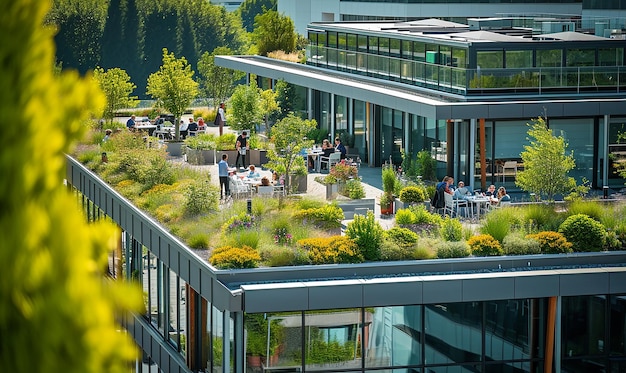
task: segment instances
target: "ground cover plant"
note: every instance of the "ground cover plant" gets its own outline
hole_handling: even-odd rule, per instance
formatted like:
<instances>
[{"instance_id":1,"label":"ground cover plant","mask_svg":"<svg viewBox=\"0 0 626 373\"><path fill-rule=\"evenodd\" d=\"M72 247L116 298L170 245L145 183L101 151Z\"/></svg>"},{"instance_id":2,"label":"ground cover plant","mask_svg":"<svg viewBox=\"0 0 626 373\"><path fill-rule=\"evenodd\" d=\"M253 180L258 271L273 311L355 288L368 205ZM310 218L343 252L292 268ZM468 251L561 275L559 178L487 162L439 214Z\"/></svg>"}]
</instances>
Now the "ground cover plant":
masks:
<instances>
[{"instance_id":1,"label":"ground cover plant","mask_svg":"<svg viewBox=\"0 0 626 373\"><path fill-rule=\"evenodd\" d=\"M573 201L563 205L544 203L495 209L487 213L481 221L469 225L456 218L445 217L429 212L420 200L421 187L410 186L404 188L405 199L412 201L411 205L396 212L396 227L385 232L372 213L355 218L346 228L345 236L341 236L342 210L334 203L303 197L289 197L278 199L253 199L250 210L245 201L234 201L227 209L219 205L219 190L212 183L208 172L199 172L186 164L168 160L165 151L135 133L123 130L102 143L102 136L92 135L91 145L84 143L74 155L85 165L96 172L123 195L155 218L193 249L206 252L205 256L219 268L251 268L257 266L274 266L371 261L408 260L493 255L553 254L580 251L621 250L626 242L626 209L623 204L611 205L595 201Z\"/></svg>"}]
</instances>

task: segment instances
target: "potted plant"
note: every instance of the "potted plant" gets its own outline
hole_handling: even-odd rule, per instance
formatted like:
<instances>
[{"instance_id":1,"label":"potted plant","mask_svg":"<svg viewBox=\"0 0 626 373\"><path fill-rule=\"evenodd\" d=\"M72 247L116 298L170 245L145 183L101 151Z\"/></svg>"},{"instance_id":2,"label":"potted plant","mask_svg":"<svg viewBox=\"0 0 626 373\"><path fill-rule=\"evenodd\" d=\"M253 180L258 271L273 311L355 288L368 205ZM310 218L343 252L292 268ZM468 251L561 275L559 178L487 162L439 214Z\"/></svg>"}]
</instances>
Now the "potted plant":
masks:
<instances>
[{"instance_id":1,"label":"potted plant","mask_svg":"<svg viewBox=\"0 0 626 373\"><path fill-rule=\"evenodd\" d=\"M383 215L393 215L393 206L394 198L393 194L395 190L397 181L396 177L395 172L392 166L382 167L382 178L383 194L380 199L381 213Z\"/></svg>"},{"instance_id":2,"label":"potted plant","mask_svg":"<svg viewBox=\"0 0 626 373\"><path fill-rule=\"evenodd\" d=\"M277 353L278 348L283 339L283 327L280 323L280 319L271 319L266 317L266 314L261 313L257 314L245 314L246 343L246 354L249 367L260 367L262 363L267 365L268 351L270 357Z\"/></svg>"}]
</instances>

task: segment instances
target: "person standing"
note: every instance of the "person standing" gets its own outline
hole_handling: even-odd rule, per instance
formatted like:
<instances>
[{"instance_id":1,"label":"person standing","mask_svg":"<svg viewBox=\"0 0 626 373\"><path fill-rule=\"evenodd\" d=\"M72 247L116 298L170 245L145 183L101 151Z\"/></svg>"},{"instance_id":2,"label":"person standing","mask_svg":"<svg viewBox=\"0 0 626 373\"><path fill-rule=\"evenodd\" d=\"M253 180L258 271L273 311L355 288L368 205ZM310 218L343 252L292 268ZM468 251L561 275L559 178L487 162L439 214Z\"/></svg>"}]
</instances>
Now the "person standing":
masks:
<instances>
[{"instance_id":1,"label":"person standing","mask_svg":"<svg viewBox=\"0 0 626 373\"><path fill-rule=\"evenodd\" d=\"M131 115L131 116L126 123L127 128L134 131L135 129L136 122L135 121L135 115Z\"/></svg>"},{"instance_id":2,"label":"person standing","mask_svg":"<svg viewBox=\"0 0 626 373\"><path fill-rule=\"evenodd\" d=\"M222 136L223 134L223 126L224 128L226 122L225 111L225 107L224 103L220 103L217 114L216 115L216 122L215 124L219 125L219 135Z\"/></svg>"},{"instance_id":3,"label":"person standing","mask_svg":"<svg viewBox=\"0 0 626 373\"><path fill-rule=\"evenodd\" d=\"M228 155L224 153L221 160L218 164L218 172L220 184L220 199L228 198L230 196L229 181L228 176L229 178L229 169L227 161Z\"/></svg>"},{"instance_id":4,"label":"person standing","mask_svg":"<svg viewBox=\"0 0 626 373\"><path fill-rule=\"evenodd\" d=\"M247 140L247 132L243 131L237 138L236 142L237 156L235 164L235 167L238 167L240 159L242 160L242 166L240 167L246 168L246 162Z\"/></svg>"}]
</instances>

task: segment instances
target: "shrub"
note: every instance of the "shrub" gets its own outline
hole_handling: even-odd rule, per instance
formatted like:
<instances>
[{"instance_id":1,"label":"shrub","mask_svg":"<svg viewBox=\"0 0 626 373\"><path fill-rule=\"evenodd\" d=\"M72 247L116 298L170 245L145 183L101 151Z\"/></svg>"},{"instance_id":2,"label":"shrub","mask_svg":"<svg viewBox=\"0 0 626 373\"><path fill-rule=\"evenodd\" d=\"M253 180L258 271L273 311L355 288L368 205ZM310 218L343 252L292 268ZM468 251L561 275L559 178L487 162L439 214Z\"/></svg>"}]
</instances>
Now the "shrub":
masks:
<instances>
[{"instance_id":1,"label":"shrub","mask_svg":"<svg viewBox=\"0 0 626 373\"><path fill-rule=\"evenodd\" d=\"M568 205L567 212L568 216L580 214L584 214L597 221L601 221L604 214L604 210L603 206L596 201L589 201L577 200L572 202Z\"/></svg>"},{"instance_id":2,"label":"shrub","mask_svg":"<svg viewBox=\"0 0 626 373\"><path fill-rule=\"evenodd\" d=\"M393 194L396 188L398 181L396 177L395 170L391 167L387 166L382 168L382 183L383 191L388 194Z\"/></svg>"},{"instance_id":3,"label":"shrub","mask_svg":"<svg viewBox=\"0 0 626 373\"><path fill-rule=\"evenodd\" d=\"M352 199L361 199L365 197L365 193L363 185L359 179L352 179L347 181L344 190L344 195Z\"/></svg>"},{"instance_id":4,"label":"shrub","mask_svg":"<svg viewBox=\"0 0 626 373\"><path fill-rule=\"evenodd\" d=\"M344 217L343 210L335 204L328 204L318 208L313 208L299 211L294 214L294 218L307 222L324 229L333 229L341 227L341 221Z\"/></svg>"},{"instance_id":5,"label":"shrub","mask_svg":"<svg viewBox=\"0 0 626 373\"><path fill-rule=\"evenodd\" d=\"M545 231L534 234L530 234L525 237L530 238L536 240L539 244L541 252L547 254L563 253L567 253L572 252L572 244L560 233L552 231Z\"/></svg>"},{"instance_id":6,"label":"shrub","mask_svg":"<svg viewBox=\"0 0 626 373\"><path fill-rule=\"evenodd\" d=\"M366 216L355 215L353 221L349 223L344 234L355 241L365 260L373 261L380 259L380 245L383 237L384 231L380 225L375 219L374 212L368 211Z\"/></svg>"},{"instance_id":7,"label":"shrub","mask_svg":"<svg viewBox=\"0 0 626 373\"><path fill-rule=\"evenodd\" d=\"M397 227L393 227L385 232L385 236L392 241L403 247L409 247L413 246L417 243L418 239L418 235L414 232L406 228Z\"/></svg>"},{"instance_id":8,"label":"shrub","mask_svg":"<svg viewBox=\"0 0 626 373\"><path fill-rule=\"evenodd\" d=\"M408 260L414 258L414 246L410 245L401 245L394 241L394 240L387 236L382 240L380 248L380 254L381 260L385 261L389 261Z\"/></svg>"},{"instance_id":9,"label":"shrub","mask_svg":"<svg viewBox=\"0 0 626 373\"><path fill-rule=\"evenodd\" d=\"M437 257L442 259L449 258L458 258L469 257L470 253L469 247L467 242L459 241L449 241L447 242L442 242L438 245L436 253Z\"/></svg>"},{"instance_id":10,"label":"shrub","mask_svg":"<svg viewBox=\"0 0 626 373\"><path fill-rule=\"evenodd\" d=\"M453 219L447 216L443 220L440 225L440 233L442 238L446 241L461 241L463 238L463 227L461 223L458 219Z\"/></svg>"},{"instance_id":11,"label":"shrub","mask_svg":"<svg viewBox=\"0 0 626 373\"><path fill-rule=\"evenodd\" d=\"M306 250L312 264L328 264L351 263L358 263L363 261L363 257L359 251L356 242L345 236L333 236L325 238L314 238L302 239L297 242L298 248Z\"/></svg>"},{"instance_id":12,"label":"shrub","mask_svg":"<svg viewBox=\"0 0 626 373\"><path fill-rule=\"evenodd\" d=\"M518 255L537 254L541 253L541 247L538 241L530 238L531 237L525 237L519 233L513 233L506 236L503 241L503 251L505 255Z\"/></svg>"},{"instance_id":13,"label":"shrub","mask_svg":"<svg viewBox=\"0 0 626 373\"><path fill-rule=\"evenodd\" d=\"M479 229L481 233L490 235L500 242L504 241L503 240L509 232L511 227L511 223L507 219L495 213L498 211L491 211L486 217L483 221ZM509 210L507 209L499 209L502 210Z\"/></svg>"},{"instance_id":14,"label":"shrub","mask_svg":"<svg viewBox=\"0 0 626 373\"><path fill-rule=\"evenodd\" d=\"M399 197L401 201L407 204L419 203L424 201L426 199L425 190L423 187L415 186L408 186L403 188L400 192Z\"/></svg>"},{"instance_id":15,"label":"shrub","mask_svg":"<svg viewBox=\"0 0 626 373\"><path fill-rule=\"evenodd\" d=\"M231 150L235 148L236 139L236 135L233 133L225 133L222 135L217 137L216 140L216 146L217 150Z\"/></svg>"},{"instance_id":16,"label":"shrub","mask_svg":"<svg viewBox=\"0 0 626 373\"><path fill-rule=\"evenodd\" d=\"M197 249L204 249L209 247L209 238L207 234L202 233L198 233L189 238L188 244L190 248Z\"/></svg>"},{"instance_id":17,"label":"shrub","mask_svg":"<svg viewBox=\"0 0 626 373\"><path fill-rule=\"evenodd\" d=\"M210 187L204 183L199 182L195 182L190 184L185 192L185 211L191 215L197 215L201 213L205 213L213 210L217 210L218 206L218 194L215 189Z\"/></svg>"},{"instance_id":18,"label":"shrub","mask_svg":"<svg viewBox=\"0 0 626 373\"><path fill-rule=\"evenodd\" d=\"M410 225L414 223L415 219L415 215L411 210L407 209L401 209L396 212L395 219L396 224L401 226L404 225Z\"/></svg>"},{"instance_id":19,"label":"shrub","mask_svg":"<svg viewBox=\"0 0 626 373\"><path fill-rule=\"evenodd\" d=\"M440 225L442 221L442 217L438 214L434 214L426 210L425 206L421 204L409 206L409 210L415 214L415 219L413 224L425 224Z\"/></svg>"},{"instance_id":20,"label":"shrub","mask_svg":"<svg viewBox=\"0 0 626 373\"><path fill-rule=\"evenodd\" d=\"M209 262L216 267L222 269L233 269L256 268L261 258L258 252L249 246L238 247L228 246L223 246L213 250Z\"/></svg>"},{"instance_id":21,"label":"shrub","mask_svg":"<svg viewBox=\"0 0 626 373\"><path fill-rule=\"evenodd\" d=\"M617 233L614 231L607 231L604 247L604 249L608 251L612 251L621 250L622 248L622 243L619 239Z\"/></svg>"},{"instance_id":22,"label":"shrub","mask_svg":"<svg viewBox=\"0 0 626 373\"><path fill-rule=\"evenodd\" d=\"M250 215L245 212L242 212L234 216L229 219L223 224L222 229L226 234L241 230L248 229L254 226L256 222L256 219L254 215Z\"/></svg>"},{"instance_id":23,"label":"shrub","mask_svg":"<svg viewBox=\"0 0 626 373\"><path fill-rule=\"evenodd\" d=\"M503 251L500 242L495 239L495 238L488 234L483 234L471 237L467 242L473 255L476 256L493 256L502 255Z\"/></svg>"},{"instance_id":24,"label":"shrub","mask_svg":"<svg viewBox=\"0 0 626 373\"><path fill-rule=\"evenodd\" d=\"M557 230L559 226L562 222L562 218L554 211L554 205L538 204L532 204L527 206L523 209L525 225L536 231L549 230L547 231Z\"/></svg>"},{"instance_id":25,"label":"shrub","mask_svg":"<svg viewBox=\"0 0 626 373\"><path fill-rule=\"evenodd\" d=\"M606 235L606 231L602 224L586 215L582 214L577 214L568 217L561 225L559 228L559 232L563 234L568 241L572 243L574 251L578 252L587 251L602 251L604 244Z\"/></svg>"},{"instance_id":26,"label":"shrub","mask_svg":"<svg viewBox=\"0 0 626 373\"><path fill-rule=\"evenodd\" d=\"M303 265L310 264L308 252L302 249L282 246L272 246L261 251L261 256L266 265L271 267Z\"/></svg>"}]
</instances>

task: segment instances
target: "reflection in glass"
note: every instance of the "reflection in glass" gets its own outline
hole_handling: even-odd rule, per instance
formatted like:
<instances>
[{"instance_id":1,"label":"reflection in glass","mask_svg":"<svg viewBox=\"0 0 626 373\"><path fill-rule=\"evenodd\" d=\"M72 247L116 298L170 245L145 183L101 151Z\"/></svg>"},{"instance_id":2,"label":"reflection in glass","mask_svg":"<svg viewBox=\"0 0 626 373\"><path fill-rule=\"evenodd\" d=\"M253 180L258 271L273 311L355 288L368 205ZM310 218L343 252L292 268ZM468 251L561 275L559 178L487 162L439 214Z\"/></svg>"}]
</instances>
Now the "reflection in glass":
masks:
<instances>
[{"instance_id":1,"label":"reflection in glass","mask_svg":"<svg viewBox=\"0 0 626 373\"><path fill-rule=\"evenodd\" d=\"M357 369L361 367L362 343L369 343L362 340L361 327L365 328L367 336L371 325L371 313L367 312L366 324L362 326L361 309L346 309L341 310L310 312L305 313L305 362L307 371L341 369Z\"/></svg>"},{"instance_id":2,"label":"reflection in glass","mask_svg":"<svg viewBox=\"0 0 626 373\"><path fill-rule=\"evenodd\" d=\"M223 345L224 328L223 321L223 312L216 308L212 306L212 352L213 372L221 372L223 367L224 346Z\"/></svg>"},{"instance_id":3,"label":"reflection in glass","mask_svg":"<svg viewBox=\"0 0 626 373\"><path fill-rule=\"evenodd\" d=\"M576 297L563 297L562 302L562 343L563 347L562 352L565 357L597 355L604 354L606 337L605 332L606 300L606 296L578 296Z\"/></svg>"},{"instance_id":4,"label":"reflection in glass","mask_svg":"<svg viewBox=\"0 0 626 373\"><path fill-rule=\"evenodd\" d=\"M476 362L482 360L482 302L469 302L467 303L459 303L428 305L424 306L424 341L425 345L424 354L426 364L442 364Z\"/></svg>"},{"instance_id":5,"label":"reflection in glass","mask_svg":"<svg viewBox=\"0 0 626 373\"><path fill-rule=\"evenodd\" d=\"M396 307L384 307L374 308L372 313L365 313L372 315L372 322L367 338L365 367L419 365L421 361L422 337L421 316L421 306L398 306Z\"/></svg>"}]
</instances>

